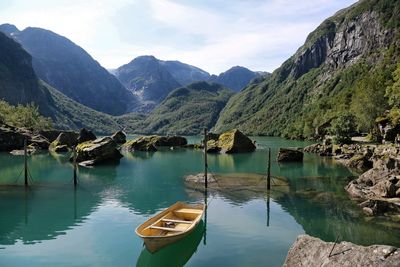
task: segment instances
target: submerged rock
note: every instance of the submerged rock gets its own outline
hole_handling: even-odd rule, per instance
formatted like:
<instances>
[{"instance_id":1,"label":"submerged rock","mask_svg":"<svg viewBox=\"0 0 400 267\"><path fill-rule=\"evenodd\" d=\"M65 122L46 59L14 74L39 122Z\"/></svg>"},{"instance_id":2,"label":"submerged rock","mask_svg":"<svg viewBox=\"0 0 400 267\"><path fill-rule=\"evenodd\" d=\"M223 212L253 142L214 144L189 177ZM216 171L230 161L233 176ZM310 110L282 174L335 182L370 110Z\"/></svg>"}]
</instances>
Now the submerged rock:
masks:
<instances>
[{"instance_id":1,"label":"submerged rock","mask_svg":"<svg viewBox=\"0 0 400 267\"><path fill-rule=\"evenodd\" d=\"M111 137L117 144L122 144L126 143L126 134L124 132L120 130L120 131L115 132Z\"/></svg>"},{"instance_id":2,"label":"submerged rock","mask_svg":"<svg viewBox=\"0 0 400 267\"><path fill-rule=\"evenodd\" d=\"M208 140L207 145L207 152L233 153L251 152L255 150L256 147L252 140L243 134L243 133L236 129L234 129L229 131L225 132L218 136L218 139Z\"/></svg>"},{"instance_id":3,"label":"submerged rock","mask_svg":"<svg viewBox=\"0 0 400 267\"><path fill-rule=\"evenodd\" d=\"M280 148L278 153L277 160L278 162L297 161L303 161L303 152L300 151L296 149L282 148Z\"/></svg>"},{"instance_id":4,"label":"submerged rock","mask_svg":"<svg viewBox=\"0 0 400 267\"><path fill-rule=\"evenodd\" d=\"M110 137L104 137L94 140L85 142L77 145L76 150L76 160L80 165L85 166L89 166L96 165L102 163L119 160L122 156L120 152L118 151L116 142ZM70 159L72 162L73 158Z\"/></svg>"},{"instance_id":5,"label":"submerged rock","mask_svg":"<svg viewBox=\"0 0 400 267\"><path fill-rule=\"evenodd\" d=\"M79 136L79 134L75 132L71 131L67 131L65 132L61 132L57 138L50 145L49 150L55 152L63 152L77 145L77 140Z\"/></svg>"},{"instance_id":6,"label":"submerged rock","mask_svg":"<svg viewBox=\"0 0 400 267\"><path fill-rule=\"evenodd\" d=\"M331 266L335 267L352 266L373 266L398 267L400 262L400 250L395 247L383 245L361 246L348 242L340 242L335 245L331 242L325 242L317 238L306 235L299 235L287 255L284 265L284 267L311 266Z\"/></svg>"}]
</instances>

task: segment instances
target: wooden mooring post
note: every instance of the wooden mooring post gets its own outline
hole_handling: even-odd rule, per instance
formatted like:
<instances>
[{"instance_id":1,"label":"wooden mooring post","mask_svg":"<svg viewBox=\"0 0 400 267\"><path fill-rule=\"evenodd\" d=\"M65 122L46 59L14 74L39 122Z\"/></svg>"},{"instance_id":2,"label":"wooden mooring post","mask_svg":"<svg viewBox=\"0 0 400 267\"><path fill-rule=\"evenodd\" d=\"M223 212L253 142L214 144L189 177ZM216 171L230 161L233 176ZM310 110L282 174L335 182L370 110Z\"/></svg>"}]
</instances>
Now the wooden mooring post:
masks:
<instances>
[{"instance_id":1,"label":"wooden mooring post","mask_svg":"<svg viewBox=\"0 0 400 267\"><path fill-rule=\"evenodd\" d=\"M27 137L25 137L24 142L24 184L27 188L28 184L28 170L27 155L28 157L27 152Z\"/></svg>"},{"instance_id":2,"label":"wooden mooring post","mask_svg":"<svg viewBox=\"0 0 400 267\"><path fill-rule=\"evenodd\" d=\"M267 175L267 190L270 190L271 186L271 150L272 149L268 148L268 158Z\"/></svg>"},{"instance_id":3,"label":"wooden mooring post","mask_svg":"<svg viewBox=\"0 0 400 267\"><path fill-rule=\"evenodd\" d=\"M209 188L208 187L208 181L207 177L208 175L208 171L207 154L207 130L205 127L204 132L204 175L205 181L204 186L205 184L205 189Z\"/></svg>"},{"instance_id":4,"label":"wooden mooring post","mask_svg":"<svg viewBox=\"0 0 400 267\"><path fill-rule=\"evenodd\" d=\"M73 173L74 185L76 188L77 184L77 167L76 156L77 158L76 152L76 148L74 145L73 150Z\"/></svg>"}]
</instances>

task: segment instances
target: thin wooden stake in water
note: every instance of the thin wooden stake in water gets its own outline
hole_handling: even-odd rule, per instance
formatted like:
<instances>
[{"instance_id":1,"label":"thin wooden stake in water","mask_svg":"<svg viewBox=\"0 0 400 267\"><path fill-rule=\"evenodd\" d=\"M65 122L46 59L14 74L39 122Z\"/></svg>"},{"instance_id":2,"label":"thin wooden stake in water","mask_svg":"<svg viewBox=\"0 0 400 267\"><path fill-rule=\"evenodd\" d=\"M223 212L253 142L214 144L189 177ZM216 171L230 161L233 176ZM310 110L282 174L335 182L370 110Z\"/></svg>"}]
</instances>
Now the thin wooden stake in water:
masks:
<instances>
[{"instance_id":1,"label":"thin wooden stake in water","mask_svg":"<svg viewBox=\"0 0 400 267\"><path fill-rule=\"evenodd\" d=\"M207 177L208 173L207 174L208 170L207 155L207 130L205 127L204 132L204 170L205 186L206 190L208 187L208 181Z\"/></svg>"},{"instance_id":2,"label":"thin wooden stake in water","mask_svg":"<svg viewBox=\"0 0 400 267\"><path fill-rule=\"evenodd\" d=\"M77 170L76 155L76 147L73 147L73 167L74 183L75 188L77 185Z\"/></svg>"},{"instance_id":3,"label":"thin wooden stake in water","mask_svg":"<svg viewBox=\"0 0 400 267\"><path fill-rule=\"evenodd\" d=\"M271 173L270 175L271 169L271 150L272 149L268 148L268 160L267 177L267 190L270 190L271 186Z\"/></svg>"},{"instance_id":4,"label":"thin wooden stake in water","mask_svg":"<svg viewBox=\"0 0 400 267\"><path fill-rule=\"evenodd\" d=\"M25 186L28 186L28 172L27 155L27 137L25 137L24 142L24 182Z\"/></svg>"},{"instance_id":5,"label":"thin wooden stake in water","mask_svg":"<svg viewBox=\"0 0 400 267\"><path fill-rule=\"evenodd\" d=\"M269 227L270 217L270 195L268 192L267 197L267 227Z\"/></svg>"}]
</instances>

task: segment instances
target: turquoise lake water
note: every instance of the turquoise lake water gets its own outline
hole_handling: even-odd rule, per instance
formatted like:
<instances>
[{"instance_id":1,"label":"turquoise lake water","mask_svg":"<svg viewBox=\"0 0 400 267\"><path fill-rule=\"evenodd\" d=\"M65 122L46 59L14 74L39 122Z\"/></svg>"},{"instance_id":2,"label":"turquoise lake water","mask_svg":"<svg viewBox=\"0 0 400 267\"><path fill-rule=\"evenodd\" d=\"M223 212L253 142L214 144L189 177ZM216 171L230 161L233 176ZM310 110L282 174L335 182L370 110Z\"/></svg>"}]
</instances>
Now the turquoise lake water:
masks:
<instances>
[{"instance_id":1,"label":"turquoise lake water","mask_svg":"<svg viewBox=\"0 0 400 267\"><path fill-rule=\"evenodd\" d=\"M91 169L79 167L79 185L75 191L72 182L72 166L68 161L68 155L37 154L28 159L33 184L26 190L22 185L23 157L13 156L7 153L0 153L0 267L22 266L36 267L65 266L267 266L281 266L290 247L298 235L306 233L328 241L334 241L337 235L343 240L365 245L378 243L400 246L400 223L394 223L382 218L370 218L363 216L356 204L349 199L343 188L355 173L329 159L306 154L303 163L276 163L275 158L278 147L302 147L310 143L266 137L255 137L258 148L256 152L232 155L209 155L209 168L212 173L265 173L267 168L267 147L272 147L272 175L287 178L289 185L285 190L272 190L271 194L240 191L220 193L210 192L207 217L190 236L152 255L143 246L142 241L134 234L134 229L148 218L177 201L203 202L202 194L186 188L183 181L185 175L203 172L203 154L201 150L181 149L158 151L153 153L139 152L125 154L119 164L100 166ZM189 138L193 142L200 138Z\"/></svg>"}]
</instances>

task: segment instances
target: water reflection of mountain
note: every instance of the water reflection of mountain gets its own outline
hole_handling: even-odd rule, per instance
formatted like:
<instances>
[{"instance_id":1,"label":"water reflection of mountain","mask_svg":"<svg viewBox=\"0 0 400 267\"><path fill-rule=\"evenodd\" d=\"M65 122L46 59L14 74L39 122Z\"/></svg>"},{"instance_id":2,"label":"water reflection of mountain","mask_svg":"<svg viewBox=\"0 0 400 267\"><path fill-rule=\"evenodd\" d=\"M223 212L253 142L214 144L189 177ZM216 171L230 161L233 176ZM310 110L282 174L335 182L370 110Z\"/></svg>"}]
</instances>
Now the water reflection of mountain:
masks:
<instances>
[{"instance_id":1,"label":"water reflection of mountain","mask_svg":"<svg viewBox=\"0 0 400 267\"><path fill-rule=\"evenodd\" d=\"M153 254L149 252L146 248L143 249L137 261L136 266L139 267L179 267L184 266L189 260L196 251L198 246L202 239L204 232L204 224L202 220L194 231L190 234L181 240L166 247L160 250Z\"/></svg>"},{"instance_id":2,"label":"water reflection of mountain","mask_svg":"<svg viewBox=\"0 0 400 267\"><path fill-rule=\"evenodd\" d=\"M83 222L86 218L100 202L99 195L79 188L75 191L73 187L45 187L43 186L25 190L23 187L1 187L0 192L0 244L5 245L13 244L20 240L25 243L34 243L39 241L52 239L74 226Z\"/></svg>"}]
</instances>

